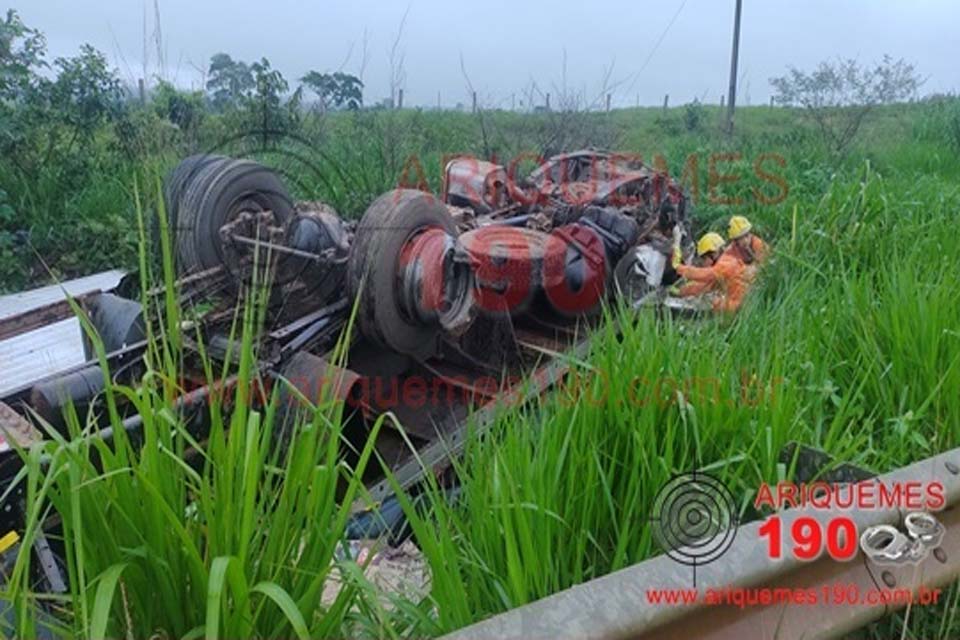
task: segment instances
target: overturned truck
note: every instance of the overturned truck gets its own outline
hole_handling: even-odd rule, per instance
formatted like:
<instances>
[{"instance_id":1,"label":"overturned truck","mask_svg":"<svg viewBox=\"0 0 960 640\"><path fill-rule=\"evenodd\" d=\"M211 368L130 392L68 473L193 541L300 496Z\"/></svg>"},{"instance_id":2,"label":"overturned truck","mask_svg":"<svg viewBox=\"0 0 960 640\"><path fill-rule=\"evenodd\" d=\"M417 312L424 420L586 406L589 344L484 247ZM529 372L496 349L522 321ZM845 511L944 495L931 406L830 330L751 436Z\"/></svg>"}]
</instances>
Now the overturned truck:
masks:
<instances>
[{"instance_id":1,"label":"overturned truck","mask_svg":"<svg viewBox=\"0 0 960 640\"><path fill-rule=\"evenodd\" d=\"M678 184L635 159L589 150L552 157L522 180L500 165L465 157L452 160L445 169L441 196L406 188L388 192L372 203L358 222L347 221L323 203L294 203L279 175L255 162L211 155L193 156L180 163L163 185L177 274L175 291L193 333L201 331L205 357L222 362L232 356L231 328L238 302L252 290L251 282L267 283L266 323L257 340L260 376L296 387L297 395L317 402L322 392L335 394L347 406L345 436L361 449L377 416L391 411L404 430L380 429L375 447L403 488L418 483L424 468L442 472L462 445L468 416L482 429L499 405L541 394L564 375L567 364L557 353L585 351L590 328L600 320L604 306L619 298L632 302L658 294L677 277L668 258L677 246L689 251L688 204ZM8 442L0 455L0 476L6 491L0 534L21 527L24 495L12 482L22 463L9 441L25 445L40 437L37 419L64 430L63 411L69 405L95 416L105 379L93 345L83 337L87 362L42 379L25 381L0 401L0 425ZM164 295L164 288L134 293L136 277L122 281L115 290L90 293L77 299L103 342L110 374L118 382L134 384L143 373L147 335L141 299ZM176 406L192 417L202 438L208 384L197 345L186 341L184 392ZM61 303L1 322L0 339L71 314L71 306ZM52 592L65 588L55 550L40 535L34 549L41 582ZM356 319L345 356L335 363L330 355L354 311ZM368 480L373 499L383 500L392 487L374 473ZM125 429L135 440L141 423L132 406L123 408ZM113 437L106 425L99 437Z\"/></svg>"}]
</instances>

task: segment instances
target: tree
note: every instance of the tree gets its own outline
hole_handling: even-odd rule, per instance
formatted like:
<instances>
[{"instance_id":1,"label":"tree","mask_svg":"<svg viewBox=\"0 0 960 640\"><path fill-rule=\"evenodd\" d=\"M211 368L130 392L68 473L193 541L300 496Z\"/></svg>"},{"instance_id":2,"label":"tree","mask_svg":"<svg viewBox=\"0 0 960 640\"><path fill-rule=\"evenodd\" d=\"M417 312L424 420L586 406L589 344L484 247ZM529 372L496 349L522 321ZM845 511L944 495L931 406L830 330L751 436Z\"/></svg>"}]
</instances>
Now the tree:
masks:
<instances>
[{"instance_id":1,"label":"tree","mask_svg":"<svg viewBox=\"0 0 960 640\"><path fill-rule=\"evenodd\" d=\"M109 67L103 54L91 46L86 44L81 47L81 55L71 58L58 58L53 64L58 70L57 78L50 86L49 96L50 104L62 121L72 132L74 138L90 138L101 124L114 120L123 112L125 94L120 81Z\"/></svg>"},{"instance_id":2,"label":"tree","mask_svg":"<svg viewBox=\"0 0 960 640\"><path fill-rule=\"evenodd\" d=\"M254 90L244 101L244 111L242 117L242 125L247 128L258 130L264 135L264 145L270 135L289 131L299 125L300 117L300 101L302 92L299 88L288 99L284 99L289 89L289 84L279 70L273 69L268 59L262 57L261 60L252 64L250 69L254 79Z\"/></svg>"},{"instance_id":3,"label":"tree","mask_svg":"<svg viewBox=\"0 0 960 640\"><path fill-rule=\"evenodd\" d=\"M193 131L198 127L204 115L204 108L203 95L201 91L189 92L180 90L167 81L161 80L155 90L152 100L153 107L156 114L174 124L182 131Z\"/></svg>"},{"instance_id":4,"label":"tree","mask_svg":"<svg viewBox=\"0 0 960 640\"><path fill-rule=\"evenodd\" d=\"M211 59L206 87L210 93L214 107L221 110L238 105L245 98L249 97L256 84L252 70L245 62L235 61L227 53L217 53Z\"/></svg>"},{"instance_id":5,"label":"tree","mask_svg":"<svg viewBox=\"0 0 960 640\"><path fill-rule=\"evenodd\" d=\"M47 66L44 60L46 46L44 37L36 30L26 27L15 10L9 9L4 20L0 20L0 100L18 101L32 87L37 77L35 72Z\"/></svg>"},{"instance_id":6,"label":"tree","mask_svg":"<svg viewBox=\"0 0 960 640\"><path fill-rule=\"evenodd\" d=\"M883 60L871 68L862 66L854 59L822 62L814 71L807 73L790 66L788 75L769 79L776 92L775 101L781 105L802 107L817 125L826 144L836 153L842 153L855 138L867 116L876 106L898 102L913 96L922 82L913 65L901 59L895 61L889 56L884 56Z\"/></svg>"},{"instance_id":7,"label":"tree","mask_svg":"<svg viewBox=\"0 0 960 640\"><path fill-rule=\"evenodd\" d=\"M330 74L320 73L315 71L311 71L301 78L302 83L319 97L322 110L345 108L352 110L358 110L362 105L363 100L362 96L363 82L355 76L341 72Z\"/></svg>"},{"instance_id":8,"label":"tree","mask_svg":"<svg viewBox=\"0 0 960 640\"><path fill-rule=\"evenodd\" d=\"M56 155L59 159L57 167L71 166L77 168L87 163L89 159L84 151L101 125L115 121L125 112L125 93L117 76L108 66L104 55L89 45L82 45L80 55L70 58L58 58L52 63L57 75L52 79L38 70L49 67L43 58L44 52L43 39L40 34L24 26L14 12L8 12L6 20L0 22L0 119L0 149L24 175L35 175L39 168L48 166Z\"/></svg>"},{"instance_id":9,"label":"tree","mask_svg":"<svg viewBox=\"0 0 960 640\"><path fill-rule=\"evenodd\" d=\"M279 70L273 69L268 59L263 58L259 61L250 66L254 79L255 90L253 98L261 107L274 108L279 108L281 104L281 97L289 90L289 85Z\"/></svg>"}]
</instances>

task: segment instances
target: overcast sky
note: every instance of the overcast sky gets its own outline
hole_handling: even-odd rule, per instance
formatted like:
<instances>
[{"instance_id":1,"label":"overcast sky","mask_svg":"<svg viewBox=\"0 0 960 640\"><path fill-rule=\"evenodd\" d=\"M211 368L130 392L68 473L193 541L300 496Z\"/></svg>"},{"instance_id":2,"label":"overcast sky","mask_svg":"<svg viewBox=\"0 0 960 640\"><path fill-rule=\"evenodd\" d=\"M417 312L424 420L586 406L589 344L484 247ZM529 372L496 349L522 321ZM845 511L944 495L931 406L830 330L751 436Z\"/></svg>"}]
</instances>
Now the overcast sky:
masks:
<instances>
[{"instance_id":1,"label":"overcast sky","mask_svg":"<svg viewBox=\"0 0 960 640\"><path fill-rule=\"evenodd\" d=\"M181 85L200 87L210 56L221 51L248 62L266 56L292 83L307 70L361 72L368 104L390 95L390 50L406 13L400 44L406 105L437 105L438 91L444 107L471 101L461 62L483 105L508 107L514 99L519 107L533 82L544 92L578 91L594 101L603 93L603 77L609 77L615 105L659 104L668 92L673 105L696 98L716 103L728 83L734 0L527 0L468 2L445 0L374 1L370 0L158 0L166 75ZM743 0L739 102L756 104L769 100L769 77L783 73L789 64L808 69L822 59L841 56L872 62L886 53L912 61L927 79L921 93L960 90L960 2L955 0ZM161 74L155 43L154 0L100 0L95 3L72 0L16 0L12 3L27 24L46 34L50 56L72 55L87 41L103 51L129 83L143 75L145 12L148 43L148 75Z\"/></svg>"}]
</instances>

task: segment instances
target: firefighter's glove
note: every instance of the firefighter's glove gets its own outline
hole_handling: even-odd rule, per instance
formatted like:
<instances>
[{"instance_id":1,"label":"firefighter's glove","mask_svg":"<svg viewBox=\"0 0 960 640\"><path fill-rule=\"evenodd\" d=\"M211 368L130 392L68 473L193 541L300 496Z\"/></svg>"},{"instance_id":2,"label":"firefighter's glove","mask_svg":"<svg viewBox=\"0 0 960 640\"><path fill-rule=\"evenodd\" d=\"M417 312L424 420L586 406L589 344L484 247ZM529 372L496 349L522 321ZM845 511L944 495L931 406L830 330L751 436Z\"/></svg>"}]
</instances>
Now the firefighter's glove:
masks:
<instances>
[{"instance_id":1,"label":"firefighter's glove","mask_svg":"<svg viewBox=\"0 0 960 640\"><path fill-rule=\"evenodd\" d=\"M671 260L671 264L674 269L681 265L683 261L683 257L681 249L679 246L674 246Z\"/></svg>"}]
</instances>

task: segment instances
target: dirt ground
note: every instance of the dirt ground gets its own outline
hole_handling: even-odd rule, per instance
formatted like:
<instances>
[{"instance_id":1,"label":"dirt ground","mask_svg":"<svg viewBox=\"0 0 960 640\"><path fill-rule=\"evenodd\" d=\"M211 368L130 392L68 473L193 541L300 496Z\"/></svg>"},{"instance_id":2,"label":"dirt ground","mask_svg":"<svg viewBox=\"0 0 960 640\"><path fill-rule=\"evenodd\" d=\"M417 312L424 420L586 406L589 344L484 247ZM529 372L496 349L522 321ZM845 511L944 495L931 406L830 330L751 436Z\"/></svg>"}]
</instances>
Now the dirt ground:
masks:
<instances>
[{"instance_id":1,"label":"dirt ground","mask_svg":"<svg viewBox=\"0 0 960 640\"><path fill-rule=\"evenodd\" d=\"M417 601L427 595L430 585L429 565L418 547L409 539L397 547L388 546L384 541L368 540L349 542L349 550L341 547L337 552L338 560L354 559L363 570L365 578L381 593L381 603L386 607L390 606L390 596L401 596L408 600ZM339 567L334 567L324 591L323 602L329 606L334 602L342 586L342 576Z\"/></svg>"}]
</instances>

